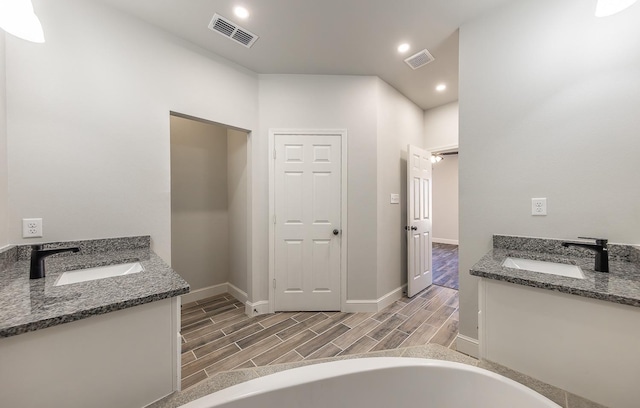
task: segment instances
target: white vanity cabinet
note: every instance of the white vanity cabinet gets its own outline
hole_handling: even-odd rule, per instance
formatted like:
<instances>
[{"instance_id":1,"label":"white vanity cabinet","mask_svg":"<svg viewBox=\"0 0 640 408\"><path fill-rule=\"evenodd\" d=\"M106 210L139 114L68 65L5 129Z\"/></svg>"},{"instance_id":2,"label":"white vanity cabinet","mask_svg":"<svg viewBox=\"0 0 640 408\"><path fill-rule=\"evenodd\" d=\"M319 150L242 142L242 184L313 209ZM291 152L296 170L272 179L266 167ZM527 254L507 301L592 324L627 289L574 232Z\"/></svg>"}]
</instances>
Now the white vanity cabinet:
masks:
<instances>
[{"instance_id":1,"label":"white vanity cabinet","mask_svg":"<svg viewBox=\"0 0 640 408\"><path fill-rule=\"evenodd\" d=\"M481 277L479 287L479 337L481 358L495 362L608 407L621 408L637 408L640 404L640 307L631 306L538 288Z\"/></svg>"}]
</instances>

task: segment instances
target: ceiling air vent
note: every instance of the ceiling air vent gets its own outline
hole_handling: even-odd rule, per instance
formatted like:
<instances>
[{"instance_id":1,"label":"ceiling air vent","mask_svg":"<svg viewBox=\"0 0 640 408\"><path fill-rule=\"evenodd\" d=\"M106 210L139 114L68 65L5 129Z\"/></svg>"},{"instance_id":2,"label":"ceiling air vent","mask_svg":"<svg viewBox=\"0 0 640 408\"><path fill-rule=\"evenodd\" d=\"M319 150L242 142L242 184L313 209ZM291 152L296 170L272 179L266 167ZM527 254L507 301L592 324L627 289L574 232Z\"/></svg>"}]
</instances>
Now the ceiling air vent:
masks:
<instances>
[{"instance_id":1,"label":"ceiling air vent","mask_svg":"<svg viewBox=\"0 0 640 408\"><path fill-rule=\"evenodd\" d=\"M404 60L410 67L414 70L426 65L431 62L435 59L429 52L427 49L425 49L411 56Z\"/></svg>"},{"instance_id":2,"label":"ceiling air vent","mask_svg":"<svg viewBox=\"0 0 640 408\"><path fill-rule=\"evenodd\" d=\"M241 44L248 48L252 46L259 37L229 20L215 13L208 27L212 30Z\"/></svg>"}]
</instances>

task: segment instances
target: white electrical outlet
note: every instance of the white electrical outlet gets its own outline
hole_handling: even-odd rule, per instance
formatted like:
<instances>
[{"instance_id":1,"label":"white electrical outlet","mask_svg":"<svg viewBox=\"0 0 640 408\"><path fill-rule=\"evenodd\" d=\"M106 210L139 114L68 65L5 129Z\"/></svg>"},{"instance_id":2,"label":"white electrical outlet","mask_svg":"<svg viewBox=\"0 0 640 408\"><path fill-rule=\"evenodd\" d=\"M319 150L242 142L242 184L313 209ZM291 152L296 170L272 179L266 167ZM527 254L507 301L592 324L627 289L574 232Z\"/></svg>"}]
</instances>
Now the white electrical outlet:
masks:
<instances>
[{"instance_id":1,"label":"white electrical outlet","mask_svg":"<svg viewBox=\"0 0 640 408\"><path fill-rule=\"evenodd\" d=\"M22 238L34 238L43 237L43 224L41 218L28 218L22 220Z\"/></svg>"},{"instance_id":2,"label":"white electrical outlet","mask_svg":"<svg viewBox=\"0 0 640 408\"><path fill-rule=\"evenodd\" d=\"M537 216L542 216L547 215L547 199L545 198L533 198L531 199L532 203L532 215Z\"/></svg>"}]
</instances>

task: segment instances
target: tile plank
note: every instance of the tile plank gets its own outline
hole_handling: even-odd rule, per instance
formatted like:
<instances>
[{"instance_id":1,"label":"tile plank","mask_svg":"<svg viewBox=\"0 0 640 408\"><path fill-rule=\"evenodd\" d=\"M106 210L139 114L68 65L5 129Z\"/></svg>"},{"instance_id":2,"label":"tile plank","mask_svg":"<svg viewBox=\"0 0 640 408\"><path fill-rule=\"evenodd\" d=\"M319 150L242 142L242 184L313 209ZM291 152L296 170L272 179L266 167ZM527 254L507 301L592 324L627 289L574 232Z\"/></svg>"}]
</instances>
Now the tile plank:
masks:
<instances>
[{"instance_id":1,"label":"tile plank","mask_svg":"<svg viewBox=\"0 0 640 408\"><path fill-rule=\"evenodd\" d=\"M182 373L183 377L187 377L199 371L201 371L215 363L233 354L234 354L240 350L238 346L232 343L223 348L219 348L212 352L190 363L186 364L182 367Z\"/></svg>"},{"instance_id":2,"label":"tile plank","mask_svg":"<svg viewBox=\"0 0 640 408\"><path fill-rule=\"evenodd\" d=\"M377 321L372 319L367 319L357 326L348 331L344 334L333 341L334 344L343 349L347 348L352 344L381 324Z\"/></svg>"},{"instance_id":3,"label":"tile plank","mask_svg":"<svg viewBox=\"0 0 640 408\"><path fill-rule=\"evenodd\" d=\"M310 330L306 330L290 338L266 352L252 359L257 366L263 366L273 362L293 350L299 346L316 337L316 334Z\"/></svg>"},{"instance_id":4,"label":"tile plank","mask_svg":"<svg viewBox=\"0 0 640 408\"><path fill-rule=\"evenodd\" d=\"M282 342L277 336L273 335L269 337L225 358L207 367L205 371L210 376L218 372L230 370L246 362L256 356L262 354L267 350Z\"/></svg>"},{"instance_id":5,"label":"tile plank","mask_svg":"<svg viewBox=\"0 0 640 408\"><path fill-rule=\"evenodd\" d=\"M397 312L398 314L410 317L420 310L426 306L427 300L419 297L417 297L414 299Z\"/></svg>"},{"instance_id":6,"label":"tile plank","mask_svg":"<svg viewBox=\"0 0 640 408\"><path fill-rule=\"evenodd\" d=\"M310 327L315 333L320 334L326 331L330 328L338 324L343 321L352 316L352 313L335 313L330 316L329 319L324 320L320 323L316 324L317 325Z\"/></svg>"},{"instance_id":7,"label":"tile plank","mask_svg":"<svg viewBox=\"0 0 640 408\"><path fill-rule=\"evenodd\" d=\"M346 332L350 328L340 323L338 325L334 326L315 338L300 346L295 350L304 357L307 357L325 345Z\"/></svg>"},{"instance_id":8,"label":"tile plank","mask_svg":"<svg viewBox=\"0 0 640 408\"><path fill-rule=\"evenodd\" d=\"M406 320L406 317L399 315L393 315L379 325L368 333L366 334L375 340L379 341L386 337L389 333L395 329Z\"/></svg>"},{"instance_id":9,"label":"tile plank","mask_svg":"<svg viewBox=\"0 0 640 408\"><path fill-rule=\"evenodd\" d=\"M293 350L284 355L278 359L268 364L271 364L269 365L276 364L280 364L291 363L301 361L304 359L302 356Z\"/></svg>"},{"instance_id":10,"label":"tile plank","mask_svg":"<svg viewBox=\"0 0 640 408\"><path fill-rule=\"evenodd\" d=\"M319 359L324 358L333 357L337 355L344 350L336 346L333 343L329 343L324 346L306 358L309 359Z\"/></svg>"},{"instance_id":11,"label":"tile plank","mask_svg":"<svg viewBox=\"0 0 640 408\"><path fill-rule=\"evenodd\" d=\"M195 356L191 351L184 353L181 354L181 365L184 365L193 361L197 358Z\"/></svg>"},{"instance_id":12,"label":"tile plank","mask_svg":"<svg viewBox=\"0 0 640 408\"><path fill-rule=\"evenodd\" d=\"M405 306L405 304L397 301L372 316L372 319L382 322L388 319Z\"/></svg>"},{"instance_id":13,"label":"tile plank","mask_svg":"<svg viewBox=\"0 0 640 408\"><path fill-rule=\"evenodd\" d=\"M344 324L349 327L353 328L368 319L372 317L375 313L354 313L351 317L343 321L343 325Z\"/></svg>"},{"instance_id":14,"label":"tile plank","mask_svg":"<svg viewBox=\"0 0 640 408\"><path fill-rule=\"evenodd\" d=\"M329 318L323 313L318 313L308 319L289 328L278 333L278 336L283 340L287 340L287 339L312 327L318 323Z\"/></svg>"},{"instance_id":15,"label":"tile plank","mask_svg":"<svg viewBox=\"0 0 640 408\"><path fill-rule=\"evenodd\" d=\"M220 330L216 330L205 334L207 335L200 336L190 341L185 342L181 346L181 353L185 353L206 345L216 340L220 339L224 337L224 333Z\"/></svg>"},{"instance_id":16,"label":"tile plank","mask_svg":"<svg viewBox=\"0 0 640 408\"><path fill-rule=\"evenodd\" d=\"M454 340L458 332L458 321L453 319L448 319L444 325L442 325L436 334L431 338L430 343L440 344L445 347L449 347Z\"/></svg>"},{"instance_id":17,"label":"tile plank","mask_svg":"<svg viewBox=\"0 0 640 408\"><path fill-rule=\"evenodd\" d=\"M209 318L204 318L204 319L194 322L188 325L182 326L181 327L181 334L189 333L190 332L206 326L212 323L212 320Z\"/></svg>"},{"instance_id":18,"label":"tile plank","mask_svg":"<svg viewBox=\"0 0 640 408\"><path fill-rule=\"evenodd\" d=\"M368 352L372 348L379 342L367 336L364 336L350 346L338 355L348 355L364 353Z\"/></svg>"},{"instance_id":19,"label":"tile plank","mask_svg":"<svg viewBox=\"0 0 640 408\"><path fill-rule=\"evenodd\" d=\"M184 390L208 378L208 377L204 370L202 370L188 377L184 378L181 380L181 384L182 390Z\"/></svg>"},{"instance_id":20,"label":"tile plank","mask_svg":"<svg viewBox=\"0 0 640 408\"><path fill-rule=\"evenodd\" d=\"M425 323L424 323L419 327L399 346L404 347L409 347L423 345L428 344L429 341L438 330L438 328Z\"/></svg>"},{"instance_id":21,"label":"tile plank","mask_svg":"<svg viewBox=\"0 0 640 408\"><path fill-rule=\"evenodd\" d=\"M227 320L220 322L211 324L195 330L185 333L183 331L183 336L187 342L216 331L220 330L224 333L227 327L240 322L246 321L247 324L251 323L248 317L244 315L236 316Z\"/></svg>"},{"instance_id":22,"label":"tile plank","mask_svg":"<svg viewBox=\"0 0 640 408\"><path fill-rule=\"evenodd\" d=\"M434 312L426 309L421 309L399 326L398 329L408 334L410 334L423 324Z\"/></svg>"},{"instance_id":23,"label":"tile plank","mask_svg":"<svg viewBox=\"0 0 640 408\"><path fill-rule=\"evenodd\" d=\"M292 318L296 313L286 312L279 312L270 317L265 319L261 322L262 326L266 328L281 322Z\"/></svg>"},{"instance_id":24,"label":"tile plank","mask_svg":"<svg viewBox=\"0 0 640 408\"><path fill-rule=\"evenodd\" d=\"M296 321L290 318L286 320L259 331L236 342L238 346L244 349L287 328L296 324Z\"/></svg>"},{"instance_id":25,"label":"tile plank","mask_svg":"<svg viewBox=\"0 0 640 408\"><path fill-rule=\"evenodd\" d=\"M252 325L242 329L230 335L222 337L218 339L208 343L198 348L194 349L194 353L198 359L206 355L244 338L248 336L256 333L262 330L262 326L258 323Z\"/></svg>"},{"instance_id":26,"label":"tile plank","mask_svg":"<svg viewBox=\"0 0 640 408\"><path fill-rule=\"evenodd\" d=\"M392 332L380 341L379 341L377 345L373 347L370 351L376 351L394 349L400 346L409 336L407 333L397 330L393 330Z\"/></svg>"},{"instance_id":27,"label":"tile plank","mask_svg":"<svg viewBox=\"0 0 640 408\"><path fill-rule=\"evenodd\" d=\"M457 310L449 306L445 306L443 305L432 315L425 321L426 323L436 327L442 326L449 317Z\"/></svg>"}]
</instances>

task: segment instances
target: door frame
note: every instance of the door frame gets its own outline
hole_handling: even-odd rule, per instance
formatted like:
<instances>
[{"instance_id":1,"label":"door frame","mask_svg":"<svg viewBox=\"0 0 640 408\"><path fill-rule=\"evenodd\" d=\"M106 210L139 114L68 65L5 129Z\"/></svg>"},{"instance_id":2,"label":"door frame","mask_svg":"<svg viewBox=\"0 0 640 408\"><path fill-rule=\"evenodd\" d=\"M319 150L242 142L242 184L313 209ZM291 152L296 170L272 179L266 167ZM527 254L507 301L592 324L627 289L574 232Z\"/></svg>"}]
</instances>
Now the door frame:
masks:
<instances>
[{"instance_id":1,"label":"door frame","mask_svg":"<svg viewBox=\"0 0 640 408\"><path fill-rule=\"evenodd\" d=\"M274 224L275 210L275 140L276 135L321 136L341 136L341 142L341 235L340 283L341 301L341 310L345 310L347 290L347 243L348 237L347 206L348 202L347 195L347 129L279 129L269 129L269 147L268 151L269 157L269 184L268 188L269 192L269 212L268 216L269 236L268 282L269 294L269 313L275 313L275 290L273 286L273 282L275 278L275 228Z\"/></svg>"}]
</instances>

